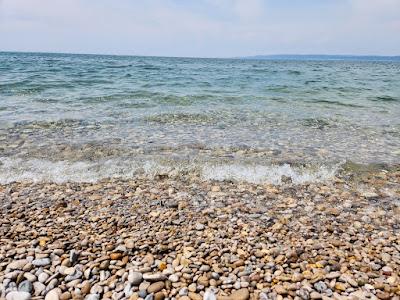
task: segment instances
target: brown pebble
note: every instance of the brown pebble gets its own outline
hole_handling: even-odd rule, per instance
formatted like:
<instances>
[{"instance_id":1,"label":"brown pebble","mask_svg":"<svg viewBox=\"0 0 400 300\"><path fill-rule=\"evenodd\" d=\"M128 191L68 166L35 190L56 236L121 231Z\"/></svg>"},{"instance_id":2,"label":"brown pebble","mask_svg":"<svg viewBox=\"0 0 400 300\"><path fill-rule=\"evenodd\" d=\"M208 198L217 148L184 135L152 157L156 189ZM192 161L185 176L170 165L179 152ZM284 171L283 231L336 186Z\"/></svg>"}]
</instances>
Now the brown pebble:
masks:
<instances>
[{"instance_id":1,"label":"brown pebble","mask_svg":"<svg viewBox=\"0 0 400 300\"><path fill-rule=\"evenodd\" d=\"M160 291L165 287L165 283L161 281L160 282L156 282L151 284L147 289L147 292L150 293L156 293Z\"/></svg>"}]
</instances>

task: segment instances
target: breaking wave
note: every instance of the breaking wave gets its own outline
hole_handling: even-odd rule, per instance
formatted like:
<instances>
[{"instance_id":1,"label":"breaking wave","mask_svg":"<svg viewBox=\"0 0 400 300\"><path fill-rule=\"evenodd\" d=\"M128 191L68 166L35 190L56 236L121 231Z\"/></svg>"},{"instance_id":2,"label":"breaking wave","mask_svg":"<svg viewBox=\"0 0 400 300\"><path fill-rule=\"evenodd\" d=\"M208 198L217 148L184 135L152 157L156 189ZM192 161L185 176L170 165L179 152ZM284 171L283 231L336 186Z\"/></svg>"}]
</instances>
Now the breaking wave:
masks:
<instances>
[{"instance_id":1,"label":"breaking wave","mask_svg":"<svg viewBox=\"0 0 400 300\"><path fill-rule=\"evenodd\" d=\"M186 174L192 174L204 180L212 180L221 181L228 180L257 183L281 184L284 178L295 184L326 181L332 179L339 169L341 165L325 166L296 167L289 164L275 165L261 165L235 164L189 163L171 164L154 161L141 161L118 159L113 159L98 161L54 161L39 159L19 159L1 158L0 163L0 184L7 184L13 182L52 182L56 183L75 182L96 182L105 179L130 179L138 175L153 177L157 175L164 175L175 178Z\"/></svg>"}]
</instances>

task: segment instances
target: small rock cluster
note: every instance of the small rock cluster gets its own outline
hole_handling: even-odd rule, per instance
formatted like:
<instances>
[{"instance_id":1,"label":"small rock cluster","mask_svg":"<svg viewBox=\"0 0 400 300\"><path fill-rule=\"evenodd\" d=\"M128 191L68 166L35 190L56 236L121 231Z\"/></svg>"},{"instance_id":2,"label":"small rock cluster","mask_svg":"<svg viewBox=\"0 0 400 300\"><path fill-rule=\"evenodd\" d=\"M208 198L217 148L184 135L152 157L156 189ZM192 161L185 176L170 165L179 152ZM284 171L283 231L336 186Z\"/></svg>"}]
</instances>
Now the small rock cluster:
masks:
<instances>
[{"instance_id":1,"label":"small rock cluster","mask_svg":"<svg viewBox=\"0 0 400 300\"><path fill-rule=\"evenodd\" d=\"M286 184L279 186L230 182L203 181L197 177L184 177L179 180L162 177L152 179L139 177L128 181L111 179L92 184L86 183L16 183L0 186L0 298L10 300L33 299L59 300L76 299L133 299L157 300L170 299L190 300L305 299L400 299L400 171L370 173L355 180L339 176L333 182L298 185Z\"/></svg>"}]
</instances>

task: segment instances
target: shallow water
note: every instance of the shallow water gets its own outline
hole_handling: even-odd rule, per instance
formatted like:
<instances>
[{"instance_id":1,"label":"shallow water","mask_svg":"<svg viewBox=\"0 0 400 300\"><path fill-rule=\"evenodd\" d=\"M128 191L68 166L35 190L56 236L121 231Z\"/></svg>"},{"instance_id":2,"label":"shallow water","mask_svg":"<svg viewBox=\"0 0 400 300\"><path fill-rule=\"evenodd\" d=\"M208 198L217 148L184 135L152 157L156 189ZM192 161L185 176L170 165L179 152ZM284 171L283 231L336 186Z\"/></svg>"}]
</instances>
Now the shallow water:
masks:
<instances>
[{"instance_id":1,"label":"shallow water","mask_svg":"<svg viewBox=\"0 0 400 300\"><path fill-rule=\"evenodd\" d=\"M347 161L363 164L398 164L400 159L400 61L331 61L207 59L47 54L0 53L0 183L16 180L91 181L107 177L128 177L140 171L151 173L161 169L188 169L202 172L206 178L278 182L282 174L305 181L328 177L339 163Z\"/></svg>"}]
</instances>

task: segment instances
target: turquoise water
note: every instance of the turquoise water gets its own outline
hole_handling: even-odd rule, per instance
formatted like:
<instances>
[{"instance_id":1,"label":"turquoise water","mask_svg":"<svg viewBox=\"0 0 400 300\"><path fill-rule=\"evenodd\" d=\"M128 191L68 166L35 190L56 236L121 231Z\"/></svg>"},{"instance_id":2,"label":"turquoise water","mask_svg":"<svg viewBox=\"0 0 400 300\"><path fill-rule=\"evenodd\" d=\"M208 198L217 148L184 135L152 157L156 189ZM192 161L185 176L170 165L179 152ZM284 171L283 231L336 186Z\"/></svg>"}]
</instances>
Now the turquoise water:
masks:
<instances>
[{"instance_id":1,"label":"turquoise water","mask_svg":"<svg viewBox=\"0 0 400 300\"><path fill-rule=\"evenodd\" d=\"M139 171L154 172L164 169L194 168L213 178L223 179L230 176L237 179L264 180L292 172L295 166L317 166L318 174L330 174L331 167L347 161L364 164L378 163L397 164L400 159L400 61L264 60L172 58L54 54L0 53L0 183L15 180L66 180L87 181L110 177L129 177Z\"/></svg>"}]
</instances>

